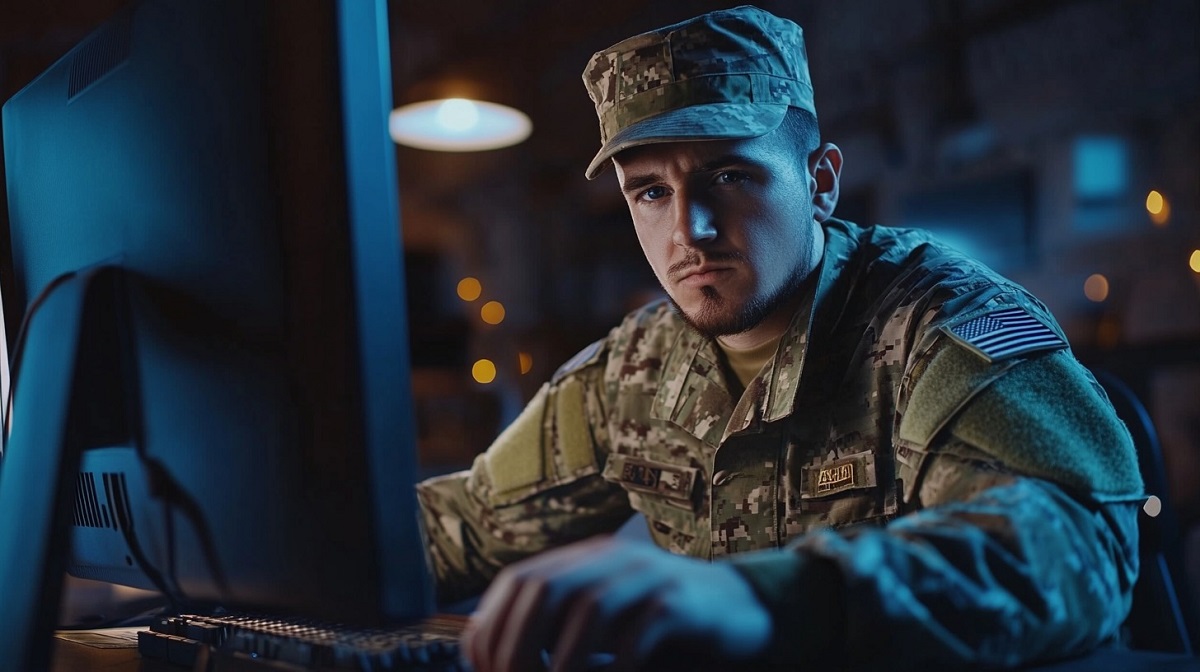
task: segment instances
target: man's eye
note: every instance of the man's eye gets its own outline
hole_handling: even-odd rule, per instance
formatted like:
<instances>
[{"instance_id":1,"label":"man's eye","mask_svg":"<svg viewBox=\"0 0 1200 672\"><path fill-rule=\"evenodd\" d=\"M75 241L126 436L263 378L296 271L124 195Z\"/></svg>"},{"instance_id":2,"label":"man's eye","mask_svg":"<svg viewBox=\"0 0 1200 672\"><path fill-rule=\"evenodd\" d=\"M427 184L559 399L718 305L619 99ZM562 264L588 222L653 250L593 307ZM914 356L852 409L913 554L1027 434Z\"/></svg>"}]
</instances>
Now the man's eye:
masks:
<instances>
[{"instance_id":1,"label":"man's eye","mask_svg":"<svg viewBox=\"0 0 1200 672\"><path fill-rule=\"evenodd\" d=\"M658 200L666 195L666 188L659 186L655 186L647 189L642 192L640 197L642 200L651 201Z\"/></svg>"},{"instance_id":2,"label":"man's eye","mask_svg":"<svg viewBox=\"0 0 1200 672\"><path fill-rule=\"evenodd\" d=\"M719 184L735 184L743 182L748 179L749 176L745 173L738 171L722 171L716 175L715 182Z\"/></svg>"}]
</instances>

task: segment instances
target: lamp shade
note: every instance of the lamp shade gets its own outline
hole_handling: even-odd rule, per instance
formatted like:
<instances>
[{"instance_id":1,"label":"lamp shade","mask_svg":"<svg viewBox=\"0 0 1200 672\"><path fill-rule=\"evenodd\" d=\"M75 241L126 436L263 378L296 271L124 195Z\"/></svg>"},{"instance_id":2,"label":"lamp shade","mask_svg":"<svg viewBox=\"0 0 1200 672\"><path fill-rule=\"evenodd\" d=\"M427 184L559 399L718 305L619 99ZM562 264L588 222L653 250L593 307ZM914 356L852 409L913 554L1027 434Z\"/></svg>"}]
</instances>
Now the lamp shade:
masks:
<instances>
[{"instance_id":1,"label":"lamp shade","mask_svg":"<svg viewBox=\"0 0 1200 672\"><path fill-rule=\"evenodd\" d=\"M389 120L389 129L392 139L399 144L426 150L455 152L490 150L517 144L528 138L532 131L532 124L527 115L515 109L494 103L458 98L451 98L419 102L403 106L392 111Z\"/></svg>"}]
</instances>

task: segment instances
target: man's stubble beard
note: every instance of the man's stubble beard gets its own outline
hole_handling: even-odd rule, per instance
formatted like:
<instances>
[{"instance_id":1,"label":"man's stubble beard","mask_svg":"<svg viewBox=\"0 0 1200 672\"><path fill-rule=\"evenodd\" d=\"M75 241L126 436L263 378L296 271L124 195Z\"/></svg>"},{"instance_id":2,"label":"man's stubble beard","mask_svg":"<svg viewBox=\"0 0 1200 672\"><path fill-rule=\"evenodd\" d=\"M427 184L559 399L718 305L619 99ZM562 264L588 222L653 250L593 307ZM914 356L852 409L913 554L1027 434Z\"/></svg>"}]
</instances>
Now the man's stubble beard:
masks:
<instances>
[{"instance_id":1,"label":"man's stubble beard","mask_svg":"<svg viewBox=\"0 0 1200 672\"><path fill-rule=\"evenodd\" d=\"M754 328L802 290L808 275L803 267L797 266L789 277L771 294L765 297L752 297L741 308L729 305L729 300L714 287L706 286L700 288L703 299L700 308L689 315L667 291L668 299L676 312L691 328L703 335L712 338L743 333Z\"/></svg>"}]
</instances>

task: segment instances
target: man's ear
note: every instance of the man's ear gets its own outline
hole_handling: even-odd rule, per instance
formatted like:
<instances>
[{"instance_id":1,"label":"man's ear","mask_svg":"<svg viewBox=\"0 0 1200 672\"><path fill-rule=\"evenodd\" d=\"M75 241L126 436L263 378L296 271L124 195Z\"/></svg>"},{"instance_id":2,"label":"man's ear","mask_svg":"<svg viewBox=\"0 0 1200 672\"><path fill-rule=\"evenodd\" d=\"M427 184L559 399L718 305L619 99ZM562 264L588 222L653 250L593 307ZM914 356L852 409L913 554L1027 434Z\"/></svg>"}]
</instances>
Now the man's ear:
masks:
<instances>
[{"instance_id":1,"label":"man's ear","mask_svg":"<svg viewBox=\"0 0 1200 672\"><path fill-rule=\"evenodd\" d=\"M832 216L839 198L840 173L843 159L840 149L832 143L824 143L809 155L809 174L813 178L812 201L814 219L818 222L823 222Z\"/></svg>"}]
</instances>

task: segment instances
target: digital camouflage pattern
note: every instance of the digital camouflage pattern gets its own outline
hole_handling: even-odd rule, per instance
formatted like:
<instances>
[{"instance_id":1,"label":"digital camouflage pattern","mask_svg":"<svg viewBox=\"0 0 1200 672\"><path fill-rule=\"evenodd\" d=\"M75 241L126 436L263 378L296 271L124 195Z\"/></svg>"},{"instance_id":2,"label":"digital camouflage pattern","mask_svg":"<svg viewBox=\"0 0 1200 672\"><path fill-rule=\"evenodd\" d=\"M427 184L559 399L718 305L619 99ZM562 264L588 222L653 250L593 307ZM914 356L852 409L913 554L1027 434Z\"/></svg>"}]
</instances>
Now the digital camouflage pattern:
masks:
<instances>
[{"instance_id":1,"label":"digital camouflage pattern","mask_svg":"<svg viewBox=\"0 0 1200 672\"><path fill-rule=\"evenodd\" d=\"M665 302L644 307L558 372L521 416L471 468L418 486L442 599L480 592L502 566L542 550L616 528L635 510L645 514L655 544L678 554L733 561L775 615L777 662L811 661L822 651L842 665L903 653L908 664L960 662L1003 664L1083 650L1114 634L1127 611L1137 568L1135 513L1142 487L1129 437L1096 385L1064 345L989 362L947 335L947 326L998 309L1020 308L1060 335L1059 327L1034 297L979 264L938 245L922 232L825 222L826 248L818 278L769 364L740 392L715 343L687 327ZM1009 435L1007 418L1017 418L1034 429Z\"/></svg>"},{"instance_id":2,"label":"digital camouflage pattern","mask_svg":"<svg viewBox=\"0 0 1200 672\"><path fill-rule=\"evenodd\" d=\"M802 30L797 24L751 6L713 12L628 39L593 55L582 76L599 118L602 147L587 169L586 175L591 180L601 172L610 157L629 147L668 140L758 137L778 128L789 105L816 113Z\"/></svg>"}]
</instances>

